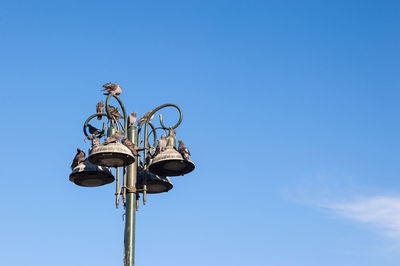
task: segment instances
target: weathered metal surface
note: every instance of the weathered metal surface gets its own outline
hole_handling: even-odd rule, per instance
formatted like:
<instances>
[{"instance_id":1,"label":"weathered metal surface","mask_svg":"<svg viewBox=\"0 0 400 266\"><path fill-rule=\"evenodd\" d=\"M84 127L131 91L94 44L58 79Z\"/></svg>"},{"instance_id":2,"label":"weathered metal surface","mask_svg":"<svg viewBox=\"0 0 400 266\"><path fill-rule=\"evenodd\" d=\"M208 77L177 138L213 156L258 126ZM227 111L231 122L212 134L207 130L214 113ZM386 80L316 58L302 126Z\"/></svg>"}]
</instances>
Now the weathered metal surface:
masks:
<instances>
[{"instance_id":1,"label":"weathered metal surface","mask_svg":"<svg viewBox=\"0 0 400 266\"><path fill-rule=\"evenodd\" d=\"M118 166L116 169L116 192L115 194L116 198L116 202L115 202L117 210L119 207L119 199L121 194L120 181L119 183L120 179L120 169Z\"/></svg>"},{"instance_id":2,"label":"weathered metal surface","mask_svg":"<svg viewBox=\"0 0 400 266\"><path fill-rule=\"evenodd\" d=\"M128 188L126 195L126 211L125 213L126 217L125 222L124 245L124 266L134 266L135 244L135 226L136 204L136 191L135 187L137 175L137 171L138 161L136 156L135 162L127 166L126 184L123 184ZM137 127L133 126L129 127L127 131L128 139L133 142L133 144L137 145L136 138L137 140L137 133L136 128Z\"/></svg>"},{"instance_id":3,"label":"weathered metal surface","mask_svg":"<svg viewBox=\"0 0 400 266\"><path fill-rule=\"evenodd\" d=\"M117 167L126 166L134 162L134 158L130 150L125 146L118 142L114 143L110 143L106 145L98 145L94 147L89 155L88 159L91 163L102 166Z\"/></svg>"},{"instance_id":4,"label":"weathered metal surface","mask_svg":"<svg viewBox=\"0 0 400 266\"><path fill-rule=\"evenodd\" d=\"M137 189L140 193L143 190L144 186L144 175L146 172L146 189L147 193L152 194L167 192L173 188L173 184L171 182L168 177L160 176L155 175L147 170L143 170L143 168L139 168L137 176Z\"/></svg>"},{"instance_id":5,"label":"weathered metal surface","mask_svg":"<svg viewBox=\"0 0 400 266\"><path fill-rule=\"evenodd\" d=\"M70 175L69 180L77 185L87 187L95 187L104 185L110 183L112 183L115 179L110 169L107 167L95 165L91 163L86 159L76 167L75 167Z\"/></svg>"},{"instance_id":6,"label":"weathered metal surface","mask_svg":"<svg viewBox=\"0 0 400 266\"><path fill-rule=\"evenodd\" d=\"M168 146L165 150L155 157L150 163L149 167L149 171L156 175L163 176L177 176L184 175L194 170L195 166L191 159L183 159L182 155L171 146Z\"/></svg>"}]
</instances>

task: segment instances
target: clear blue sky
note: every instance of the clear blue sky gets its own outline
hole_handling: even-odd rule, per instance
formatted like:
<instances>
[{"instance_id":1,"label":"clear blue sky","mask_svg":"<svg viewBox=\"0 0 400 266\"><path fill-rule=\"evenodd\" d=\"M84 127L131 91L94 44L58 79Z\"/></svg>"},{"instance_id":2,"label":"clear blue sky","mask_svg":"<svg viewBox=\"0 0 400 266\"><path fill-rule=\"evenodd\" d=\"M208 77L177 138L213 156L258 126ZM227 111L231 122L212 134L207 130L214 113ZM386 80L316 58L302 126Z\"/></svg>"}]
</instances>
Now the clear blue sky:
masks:
<instances>
[{"instance_id":1,"label":"clear blue sky","mask_svg":"<svg viewBox=\"0 0 400 266\"><path fill-rule=\"evenodd\" d=\"M150 196L147 204L137 212L136 265L191 266L267 266L398 266L400 259L400 128L399 124L400 88L400 4L396 1L260 1L243 0L161 1L1 1L0 6L0 76L2 95L1 161L3 165L0 181L0 265L75 266L99 266L122 265L123 249L123 210L114 208L114 184L94 189L77 187L69 181L70 165L77 147L88 148L83 142L82 126L85 119L95 111L95 104L101 97L100 86L109 81L121 84L124 90L121 96L129 112L135 110L141 114L162 103L173 102L183 107L184 119L177 133L190 149L197 169L187 176L173 178L174 189L167 193Z\"/></svg>"}]
</instances>

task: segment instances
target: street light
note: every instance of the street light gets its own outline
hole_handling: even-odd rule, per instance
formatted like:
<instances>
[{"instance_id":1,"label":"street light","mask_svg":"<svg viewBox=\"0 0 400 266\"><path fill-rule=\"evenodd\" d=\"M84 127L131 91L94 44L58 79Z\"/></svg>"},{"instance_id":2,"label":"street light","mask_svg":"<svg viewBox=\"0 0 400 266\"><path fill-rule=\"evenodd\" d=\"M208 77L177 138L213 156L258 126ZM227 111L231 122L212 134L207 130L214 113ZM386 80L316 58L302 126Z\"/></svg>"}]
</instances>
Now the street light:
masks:
<instances>
[{"instance_id":1,"label":"street light","mask_svg":"<svg viewBox=\"0 0 400 266\"><path fill-rule=\"evenodd\" d=\"M184 175L194 170L195 165L181 147L176 148L176 135L175 130L180 124L182 120L182 111L176 104L164 104L150 111L135 125L135 121L129 121L123 104L118 96L111 93L107 97L105 103L105 110L92 115L85 121L83 129L86 138L92 140L92 145L90 149L88 158L79 162L70 175L70 181L80 186L89 187L100 186L111 183L116 179L116 206L119 207L119 202L121 195L126 214L124 240L124 266L134 266L135 220L135 215L139 202L139 193L143 193L143 204L146 204L146 194L162 193L171 190L173 186L168 176L175 176ZM158 118L160 126L156 127L151 121L157 112L168 107L176 108L179 113L179 121L171 127L165 127L161 113ZM95 118L101 119L106 118L102 130L94 129L91 135L86 131L94 128L88 123ZM120 110L108 104L111 98L116 99L124 115L115 114ZM168 134L167 139L164 134L162 139L157 139L157 130ZM115 178L109 168L115 167L116 176ZM120 186L120 171L122 167L122 186ZM153 142L148 141L152 135ZM143 137L140 135L144 131ZM103 143L100 142L105 139Z\"/></svg>"}]
</instances>

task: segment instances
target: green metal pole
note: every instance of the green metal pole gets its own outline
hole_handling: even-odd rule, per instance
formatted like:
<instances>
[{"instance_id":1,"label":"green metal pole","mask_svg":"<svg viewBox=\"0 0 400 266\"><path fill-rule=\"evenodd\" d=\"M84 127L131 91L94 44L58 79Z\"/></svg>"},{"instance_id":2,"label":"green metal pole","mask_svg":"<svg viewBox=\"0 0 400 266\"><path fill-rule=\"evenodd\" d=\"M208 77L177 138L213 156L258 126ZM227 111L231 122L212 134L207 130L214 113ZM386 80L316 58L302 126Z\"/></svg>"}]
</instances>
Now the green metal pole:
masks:
<instances>
[{"instance_id":1,"label":"green metal pole","mask_svg":"<svg viewBox=\"0 0 400 266\"><path fill-rule=\"evenodd\" d=\"M135 162L127 167L127 181L126 185L127 187L126 208L126 212L124 240L124 266L134 266L135 235L135 225L136 203L136 190L135 186L137 177L137 172L138 158L136 155ZM137 137L136 138L137 132L135 125L128 128L128 139L136 145Z\"/></svg>"}]
</instances>

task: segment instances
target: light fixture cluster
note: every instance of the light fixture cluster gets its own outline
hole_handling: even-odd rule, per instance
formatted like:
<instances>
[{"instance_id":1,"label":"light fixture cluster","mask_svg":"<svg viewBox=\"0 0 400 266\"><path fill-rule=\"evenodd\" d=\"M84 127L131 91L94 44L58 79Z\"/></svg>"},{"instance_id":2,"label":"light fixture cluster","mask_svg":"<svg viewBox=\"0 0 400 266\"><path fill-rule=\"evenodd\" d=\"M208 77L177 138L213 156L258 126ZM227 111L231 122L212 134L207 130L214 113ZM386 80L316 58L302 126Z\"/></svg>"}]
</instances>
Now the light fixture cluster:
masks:
<instances>
[{"instance_id":1,"label":"light fixture cluster","mask_svg":"<svg viewBox=\"0 0 400 266\"><path fill-rule=\"evenodd\" d=\"M125 205L126 190L137 193L143 193L145 203L146 193L152 194L166 192L174 188L169 177L184 175L194 170L195 166L189 156L190 152L181 139L176 146L176 129L182 121L182 111L176 104L164 104L146 113L143 117L136 121L136 111L128 116L119 97L120 91L117 95L111 91L107 96L105 106L103 100L96 105L96 113L92 115L85 121L83 129L87 139L91 140L92 144L89 150L87 159L85 153L78 149L78 153L75 157L71 173L68 179L77 185L85 187L96 187L111 183L116 180L116 201L117 207L121 194ZM156 112L167 107L172 107L178 110L180 116L178 121L173 127L165 127L161 113L159 117L159 126L155 126L152 121ZM133 172L136 187L127 187L128 166L136 168ZM98 129L90 124L93 119L101 122L104 117L106 121L103 124L102 129ZM124 115L119 114L119 109L108 104L111 98L116 99ZM122 186L120 187L120 168L123 172L122 179ZM159 140L157 136L158 131L164 132ZM111 168L116 168L116 178L112 173ZM148 142L152 135L153 143ZM142 138L140 133L144 133Z\"/></svg>"}]
</instances>

